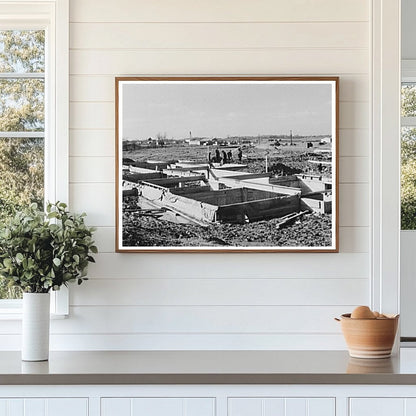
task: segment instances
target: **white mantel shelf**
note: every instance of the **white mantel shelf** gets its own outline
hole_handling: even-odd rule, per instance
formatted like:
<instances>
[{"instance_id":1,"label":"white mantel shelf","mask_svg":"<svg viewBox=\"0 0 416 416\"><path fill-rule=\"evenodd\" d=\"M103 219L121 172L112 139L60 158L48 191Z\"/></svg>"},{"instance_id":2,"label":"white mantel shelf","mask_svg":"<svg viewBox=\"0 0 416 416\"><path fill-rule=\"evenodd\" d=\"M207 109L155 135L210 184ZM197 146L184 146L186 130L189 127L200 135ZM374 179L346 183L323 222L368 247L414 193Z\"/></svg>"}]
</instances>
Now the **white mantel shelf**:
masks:
<instances>
[{"instance_id":1,"label":"white mantel shelf","mask_svg":"<svg viewBox=\"0 0 416 416\"><path fill-rule=\"evenodd\" d=\"M85 385L166 384L359 384L416 385L416 349L402 349L400 354L388 359L369 360L351 359L346 351L115 351L51 352L49 362L21 362L20 352L1 352L0 357L0 385Z\"/></svg>"}]
</instances>

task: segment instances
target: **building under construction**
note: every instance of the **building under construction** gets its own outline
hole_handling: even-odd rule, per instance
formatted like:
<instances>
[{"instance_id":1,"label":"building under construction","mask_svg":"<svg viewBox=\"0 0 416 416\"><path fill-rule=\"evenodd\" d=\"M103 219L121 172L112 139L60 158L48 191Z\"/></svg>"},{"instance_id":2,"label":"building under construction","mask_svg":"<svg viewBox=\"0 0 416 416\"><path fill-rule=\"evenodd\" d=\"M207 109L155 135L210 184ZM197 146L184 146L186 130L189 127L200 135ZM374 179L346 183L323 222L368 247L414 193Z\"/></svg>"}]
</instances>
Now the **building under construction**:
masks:
<instances>
[{"instance_id":1,"label":"building under construction","mask_svg":"<svg viewBox=\"0 0 416 416\"><path fill-rule=\"evenodd\" d=\"M134 162L130 160L123 160L123 179L122 184L123 196L134 195L138 196L138 205L151 213L153 209L158 212L163 211L171 214L165 218L175 221L194 223L204 226L217 222L230 223L243 223L281 217L283 223L294 219L308 212L332 213L332 178L330 166L325 167L325 173L316 172L284 176L275 176L270 173L253 174L245 172L246 165L240 164L210 164L191 161L168 162L158 161Z\"/></svg>"}]
</instances>

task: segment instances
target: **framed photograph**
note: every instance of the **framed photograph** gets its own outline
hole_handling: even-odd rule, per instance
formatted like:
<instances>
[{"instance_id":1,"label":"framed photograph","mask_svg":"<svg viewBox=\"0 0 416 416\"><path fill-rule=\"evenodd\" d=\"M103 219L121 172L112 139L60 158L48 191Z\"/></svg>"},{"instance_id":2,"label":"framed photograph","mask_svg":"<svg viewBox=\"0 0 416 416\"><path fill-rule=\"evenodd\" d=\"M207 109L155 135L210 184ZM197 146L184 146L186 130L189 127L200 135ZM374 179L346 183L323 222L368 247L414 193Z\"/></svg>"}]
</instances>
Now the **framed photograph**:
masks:
<instances>
[{"instance_id":1,"label":"framed photograph","mask_svg":"<svg viewBox=\"0 0 416 416\"><path fill-rule=\"evenodd\" d=\"M117 77L116 86L116 251L121 252L338 252L338 77Z\"/></svg>"}]
</instances>

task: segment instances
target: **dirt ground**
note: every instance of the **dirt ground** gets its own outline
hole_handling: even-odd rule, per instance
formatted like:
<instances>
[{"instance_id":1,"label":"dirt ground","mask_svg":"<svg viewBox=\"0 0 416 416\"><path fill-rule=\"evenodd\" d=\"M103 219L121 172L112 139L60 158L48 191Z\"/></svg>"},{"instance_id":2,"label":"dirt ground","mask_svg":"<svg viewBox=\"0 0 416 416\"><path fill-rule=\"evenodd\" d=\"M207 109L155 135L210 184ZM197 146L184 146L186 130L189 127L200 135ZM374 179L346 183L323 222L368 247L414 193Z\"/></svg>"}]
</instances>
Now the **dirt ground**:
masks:
<instances>
[{"instance_id":1,"label":"dirt ground","mask_svg":"<svg viewBox=\"0 0 416 416\"><path fill-rule=\"evenodd\" d=\"M186 224L177 224L149 216L143 216L133 210L137 205L137 200L134 196L124 200L123 209L123 246L188 246L192 247L211 246L226 246L245 247L249 246L292 247L320 247L331 246L331 215L306 214L292 224L280 229L277 226L279 219L274 219L244 224L213 224L208 227Z\"/></svg>"}]
</instances>

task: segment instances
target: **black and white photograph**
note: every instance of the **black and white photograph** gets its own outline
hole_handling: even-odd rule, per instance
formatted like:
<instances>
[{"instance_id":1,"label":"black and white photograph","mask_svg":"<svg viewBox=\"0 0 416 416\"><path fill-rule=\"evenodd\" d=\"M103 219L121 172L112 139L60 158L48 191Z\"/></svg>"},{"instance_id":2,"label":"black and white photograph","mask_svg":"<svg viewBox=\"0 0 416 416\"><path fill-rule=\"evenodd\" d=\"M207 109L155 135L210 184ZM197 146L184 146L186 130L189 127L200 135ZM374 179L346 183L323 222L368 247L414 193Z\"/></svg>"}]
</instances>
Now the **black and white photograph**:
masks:
<instances>
[{"instance_id":1,"label":"black and white photograph","mask_svg":"<svg viewBox=\"0 0 416 416\"><path fill-rule=\"evenodd\" d=\"M338 252L338 77L332 77L220 77L188 78L116 77L116 224L117 252L181 251L236 252L275 252L283 251Z\"/></svg>"}]
</instances>

